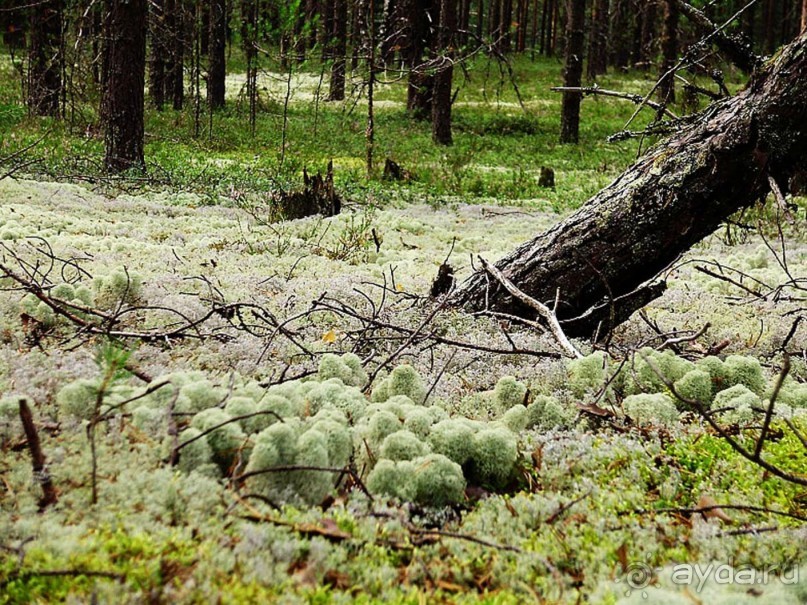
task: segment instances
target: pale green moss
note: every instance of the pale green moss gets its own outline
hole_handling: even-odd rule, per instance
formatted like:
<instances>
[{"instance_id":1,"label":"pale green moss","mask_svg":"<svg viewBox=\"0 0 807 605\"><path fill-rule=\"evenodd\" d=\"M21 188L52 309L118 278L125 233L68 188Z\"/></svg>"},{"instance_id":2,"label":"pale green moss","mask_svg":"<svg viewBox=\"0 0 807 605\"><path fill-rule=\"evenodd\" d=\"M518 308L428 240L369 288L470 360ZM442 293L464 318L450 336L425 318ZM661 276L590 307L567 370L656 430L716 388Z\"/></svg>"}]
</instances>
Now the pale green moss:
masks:
<instances>
[{"instance_id":1,"label":"pale green moss","mask_svg":"<svg viewBox=\"0 0 807 605\"><path fill-rule=\"evenodd\" d=\"M518 404L509 409L502 417L502 421L507 428L512 431L517 433L526 429L529 421L529 415L527 409L524 405Z\"/></svg>"},{"instance_id":2,"label":"pale green moss","mask_svg":"<svg viewBox=\"0 0 807 605\"><path fill-rule=\"evenodd\" d=\"M464 419L448 419L436 423L432 428L428 438L434 452L444 455L458 464L463 465L470 459L474 452L473 438L475 431Z\"/></svg>"},{"instance_id":3,"label":"pale green moss","mask_svg":"<svg viewBox=\"0 0 807 605\"><path fill-rule=\"evenodd\" d=\"M657 351L646 346L634 355L632 363L625 366L624 392L629 395L644 393L651 394L666 390L665 380L674 383L679 380L687 373L695 368L693 362L678 357L670 351Z\"/></svg>"},{"instance_id":4,"label":"pale green moss","mask_svg":"<svg viewBox=\"0 0 807 605\"><path fill-rule=\"evenodd\" d=\"M506 376L499 379L493 391L495 406L495 412L497 416L503 414L515 406L525 404L528 389L523 383L518 381L512 376Z\"/></svg>"},{"instance_id":5,"label":"pale green moss","mask_svg":"<svg viewBox=\"0 0 807 605\"><path fill-rule=\"evenodd\" d=\"M700 369L696 369L688 372L682 378L675 382L674 386L677 393L682 397L689 400L696 401L708 408L712 400L712 392L713 388L712 379L709 373ZM676 398L675 404L682 410L687 405Z\"/></svg>"},{"instance_id":6,"label":"pale green moss","mask_svg":"<svg viewBox=\"0 0 807 605\"><path fill-rule=\"evenodd\" d=\"M213 458L213 451L207 440L204 437L198 438L202 431L194 427L189 427L180 433L178 437L179 443L191 442L182 448L179 454L178 468L187 473L195 471L207 475L211 474L211 470ZM214 476L218 473L212 473Z\"/></svg>"},{"instance_id":7,"label":"pale green moss","mask_svg":"<svg viewBox=\"0 0 807 605\"><path fill-rule=\"evenodd\" d=\"M728 356L724 363L725 368L728 374L727 386L742 385L746 387L755 394L760 395L764 393L766 385L766 380L761 366L757 358L735 355Z\"/></svg>"},{"instance_id":8,"label":"pale green moss","mask_svg":"<svg viewBox=\"0 0 807 605\"><path fill-rule=\"evenodd\" d=\"M427 438L431 429L433 422L433 417L429 410L422 408L415 408L406 414L404 422L404 427L422 439Z\"/></svg>"},{"instance_id":9,"label":"pale green moss","mask_svg":"<svg viewBox=\"0 0 807 605\"><path fill-rule=\"evenodd\" d=\"M93 417L99 390L99 386L97 380L89 379L78 379L63 387L58 393L56 397L56 401L59 406L61 413L83 420L89 420Z\"/></svg>"},{"instance_id":10,"label":"pale green moss","mask_svg":"<svg viewBox=\"0 0 807 605\"><path fill-rule=\"evenodd\" d=\"M142 278L136 273L120 269L105 275L96 276L93 282L95 303L100 309L112 309L124 303L135 303L142 295Z\"/></svg>"},{"instance_id":11,"label":"pale green moss","mask_svg":"<svg viewBox=\"0 0 807 605\"><path fill-rule=\"evenodd\" d=\"M606 354L600 350L582 358L570 361L567 366L569 375L569 386L575 396L579 398L583 398L588 394L598 391L603 386L607 379L608 359Z\"/></svg>"},{"instance_id":12,"label":"pale green moss","mask_svg":"<svg viewBox=\"0 0 807 605\"><path fill-rule=\"evenodd\" d=\"M391 460L383 459L377 463L368 476L366 482L368 490L374 494L397 498L403 501L414 501L417 496L417 487L415 481L415 465L410 461L404 461L396 462Z\"/></svg>"},{"instance_id":13,"label":"pale green moss","mask_svg":"<svg viewBox=\"0 0 807 605\"><path fill-rule=\"evenodd\" d=\"M419 503L435 506L442 506L461 501L464 497L464 492L466 483L460 466L445 456L438 454L430 454L412 461L415 471L414 475L416 499Z\"/></svg>"},{"instance_id":14,"label":"pale green moss","mask_svg":"<svg viewBox=\"0 0 807 605\"><path fill-rule=\"evenodd\" d=\"M623 402L623 408L626 414L638 424L646 426L672 426L678 421L679 415L678 411L670 396L663 393L656 393L652 394L642 393L626 397Z\"/></svg>"},{"instance_id":15,"label":"pale green moss","mask_svg":"<svg viewBox=\"0 0 807 605\"><path fill-rule=\"evenodd\" d=\"M318 432L325 436L327 454L328 454L329 465L335 467L345 467L349 462L353 452L353 439L351 431L344 424L326 417L322 417L312 422L309 430Z\"/></svg>"},{"instance_id":16,"label":"pale green moss","mask_svg":"<svg viewBox=\"0 0 807 605\"><path fill-rule=\"evenodd\" d=\"M380 457L383 458L397 461L406 460L411 460L415 458L424 456L429 453L430 449L429 445L425 443L413 433L407 430L399 430L387 436L382 443L380 450Z\"/></svg>"},{"instance_id":17,"label":"pale green moss","mask_svg":"<svg viewBox=\"0 0 807 605\"><path fill-rule=\"evenodd\" d=\"M560 404L556 398L544 395L538 395L533 398L533 400L527 408L527 428L533 428L545 430L560 427L567 427L571 425L574 418L574 411L566 408Z\"/></svg>"},{"instance_id":18,"label":"pale green moss","mask_svg":"<svg viewBox=\"0 0 807 605\"><path fill-rule=\"evenodd\" d=\"M482 429L474 436L471 463L470 478L477 483L494 487L503 487L512 477L518 455L517 440L515 434L503 427Z\"/></svg>"},{"instance_id":19,"label":"pale green moss","mask_svg":"<svg viewBox=\"0 0 807 605\"><path fill-rule=\"evenodd\" d=\"M220 427L207 434L206 438L214 454L214 460L225 470L234 459L238 451L245 444L245 435L237 422L231 422ZM222 409L212 408L194 415L190 426L204 432L231 419L230 415Z\"/></svg>"},{"instance_id":20,"label":"pale green moss","mask_svg":"<svg viewBox=\"0 0 807 605\"><path fill-rule=\"evenodd\" d=\"M367 379L367 374L361 364L361 359L356 355L352 353L347 353L341 356L331 353L326 353L320 360L318 372L319 379L323 381L335 378L340 379L345 385L359 387L365 386Z\"/></svg>"},{"instance_id":21,"label":"pale green moss","mask_svg":"<svg viewBox=\"0 0 807 605\"><path fill-rule=\"evenodd\" d=\"M422 404L425 398L426 390L421 377L411 365L405 364L396 367L387 378L386 378L374 388L371 399L375 402L382 402L396 395L404 395L408 397L416 404Z\"/></svg>"},{"instance_id":22,"label":"pale green moss","mask_svg":"<svg viewBox=\"0 0 807 605\"><path fill-rule=\"evenodd\" d=\"M242 396L233 396L227 402L224 409L226 413L233 417L239 417L254 414L258 411L258 407L254 400L250 398ZM260 415L238 421L240 425L244 430L248 434L259 432L271 424L271 422L274 418L269 419L269 415Z\"/></svg>"},{"instance_id":23,"label":"pale green moss","mask_svg":"<svg viewBox=\"0 0 807 605\"><path fill-rule=\"evenodd\" d=\"M708 356L701 359L696 362L696 367L709 373L712 383L712 391L710 399L712 399L716 393L728 387L729 373L721 359L715 356Z\"/></svg>"}]
</instances>

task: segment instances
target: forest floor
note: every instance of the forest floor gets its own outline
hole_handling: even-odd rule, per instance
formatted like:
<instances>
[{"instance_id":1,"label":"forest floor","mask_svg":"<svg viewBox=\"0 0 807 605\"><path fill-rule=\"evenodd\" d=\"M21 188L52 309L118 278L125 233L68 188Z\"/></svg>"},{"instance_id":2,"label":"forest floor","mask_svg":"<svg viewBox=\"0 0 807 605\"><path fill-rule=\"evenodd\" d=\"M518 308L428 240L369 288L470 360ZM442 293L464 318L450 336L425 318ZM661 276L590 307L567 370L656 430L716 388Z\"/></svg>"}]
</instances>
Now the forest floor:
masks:
<instances>
[{"instance_id":1,"label":"forest floor","mask_svg":"<svg viewBox=\"0 0 807 605\"><path fill-rule=\"evenodd\" d=\"M499 320L443 309L428 298L429 288L447 257L462 280L481 257L493 261L564 216L630 164L638 144L604 141L624 126L634 107L620 100L585 100L580 146L556 146L559 65L523 60L514 65L525 111L495 65L471 64L457 100L455 146L441 150L431 144L428 126L404 115L401 84L380 88L376 158L390 157L415 174L415 181L397 184L365 179L364 103L318 103L319 74L266 77L265 111L252 138L239 100L239 77L231 78L231 105L194 137L193 112L148 112L149 181L107 179L95 168L102 151L89 109L71 126L28 119L18 103L9 66L0 87L0 158L45 136L29 155L37 161L0 184L0 257L6 277L0 287L0 603L382 602L397 603L805 603L806 599L807 491L743 458L706 421L674 396L653 368L713 408L721 426L752 450L788 350L791 368L779 392L764 459L787 473L804 476L807 453L795 430L807 431L807 334L800 323L807 267L806 200L794 198L793 221L784 220L773 203L748 210L667 269L669 291L616 331L605 354L580 341L584 361L563 360L550 337ZM300 186L302 168L323 170L331 158L344 207L339 217L269 222L270 193ZM19 419L19 399L30 402L58 500L40 512L41 474L32 476L29 446ZM608 77L602 87L644 93L650 81L635 73ZM555 189L537 186L541 165L555 169ZM291 465L296 468L244 478L244 473ZM289 80L296 95L282 107ZM315 470L351 466L352 474Z\"/></svg>"}]
</instances>

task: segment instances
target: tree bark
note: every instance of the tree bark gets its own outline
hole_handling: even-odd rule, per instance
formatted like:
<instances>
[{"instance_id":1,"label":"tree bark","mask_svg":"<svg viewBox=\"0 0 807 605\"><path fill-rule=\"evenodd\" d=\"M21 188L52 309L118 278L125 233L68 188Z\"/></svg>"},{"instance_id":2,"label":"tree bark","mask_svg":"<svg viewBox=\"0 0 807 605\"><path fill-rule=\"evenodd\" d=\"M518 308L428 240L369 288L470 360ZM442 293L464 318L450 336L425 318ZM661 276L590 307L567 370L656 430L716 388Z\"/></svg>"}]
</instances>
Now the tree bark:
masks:
<instances>
[{"instance_id":1,"label":"tree bark","mask_svg":"<svg viewBox=\"0 0 807 605\"><path fill-rule=\"evenodd\" d=\"M144 97L146 50L147 12L147 0L107 0L105 38L104 85L101 114L105 125L105 166L110 172L117 173L133 168L144 170Z\"/></svg>"},{"instance_id":2,"label":"tree bark","mask_svg":"<svg viewBox=\"0 0 807 605\"><path fill-rule=\"evenodd\" d=\"M800 33L803 34L807 31L807 0L802 0L801 14L800 23Z\"/></svg>"},{"instance_id":3,"label":"tree bark","mask_svg":"<svg viewBox=\"0 0 807 605\"><path fill-rule=\"evenodd\" d=\"M28 105L33 115L58 117L60 113L60 102L62 90L63 45L62 32L62 0L43 0L33 4L31 11L31 30L28 79Z\"/></svg>"},{"instance_id":4,"label":"tree bark","mask_svg":"<svg viewBox=\"0 0 807 605\"><path fill-rule=\"evenodd\" d=\"M589 46L587 70L587 78L593 81L600 75L605 74L607 70L607 44L608 30L609 0L594 0L592 9L591 24L589 32Z\"/></svg>"},{"instance_id":5,"label":"tree bark","mask_svg":"<svg viewBox=\"0 0 807 605\"><path fill-rule=\"evenodd\" d=\"M700 114L698 119L668 140L657 145L585 205L552 228L516 249L495 265L526 294L552 307L558 295L557 315L568 336L586 336L605 332L664 291L664 282L644 286L693 245L711 233L731 214L759 200L770 191L769 176L782 183L807 162L807 103L807 34L783 49L754 76L746 88L735 96L718 102ZM474 311L487 309L534 318L535 312L526 308L482 273L473 274L452 297L452 303Z\"/></svg>"},{"instance_id":6,"label":"tree bark","mask_svg":"<svg viewBox=\"0 0 807 605\"><path fill-rule=\"evenodd\" d=\"M678 37L679 11L675 0L665 0L665 5L663 33L661 42L662 52L662 60L660 71L659 99L663 103L675 103L675 74L669 72L676 64L678 57Z\"/></svg>"},{"instance_id":7,"label":"tree bark","mask_svg":"<svg viewBox=\"0 0 807 605\"><path fill-rule=\"evenodd\" d=\"M566 51L564 77L564 87L576 88L581 86L585 35L585 18L586 0L571 0L569 4ZM579 136L579 120L581 96L579 92L563 92L560 143L577 143Z\"/></svg>"},{"instance_id":8,"label":"tree bark","mask_svg":"<svg viewBox=\"0 0 807 605\"><path fill-rule=\"evenodd\" d=\"M440 16L437 37L437 51L440 55L440 59L434 79L432 106L432 133L434 142L443 145L451 145L453 141L451 127L451 115L453 64L452 40L456 27L456 0L440 0Z\"/></svg>"},{"instance_id":9,"label":"tree bark","mask_svg":"<svg viewBox=\"0 0 807 605\"><path fill-rule=\"evenodd\" d=\"M151 42L149 64L149 97L157 110L162 110L165 101L166 91L169 87L167 83L167 71L169 48L169 43L165 23L165 10L166 6L164 0L152 0L149 15L149 36Z\"/></svg>"},{"instance_id":10,"label":"tree bark","mask_svg":"<svg viewBox=\"0 0 807 605\"><path fill-rule=\"evenodd\" d=\"M226 5L225 0L212 0L210 4L209 22L210 28L208 63L207 95L209 104L211 109L216 109L224 106L225 102L226 56Z\"/></svg>"},{"instance_id":11,"label":"tree bark","mask_svg":"<svg viewBox=\"0 0 807 605\"><path fill-rule=\"evenodd\" d=\"M332 40L333 59L331 67L331 74L328 99L330 101L340 101L345 99L345 77L346 65L347 39L347 0L334 0L334 6Z\"/></svg>"}]
</instances>

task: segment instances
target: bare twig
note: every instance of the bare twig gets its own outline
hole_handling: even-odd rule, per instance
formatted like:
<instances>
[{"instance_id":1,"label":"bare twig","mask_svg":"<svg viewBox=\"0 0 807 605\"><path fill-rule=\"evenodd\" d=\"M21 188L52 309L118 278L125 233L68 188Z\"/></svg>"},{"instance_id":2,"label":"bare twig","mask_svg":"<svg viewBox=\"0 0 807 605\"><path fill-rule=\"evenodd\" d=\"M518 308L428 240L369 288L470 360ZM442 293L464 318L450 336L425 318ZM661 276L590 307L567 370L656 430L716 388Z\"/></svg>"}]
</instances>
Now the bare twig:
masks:
<instances>
[{"instance_id":1,"label":"bare twig","mask_svg":"<svg viewBox=\"0 0 807 605\"><path fill-rule=\"evenodd\" d=\"M47 470L46 459L42 451L37 429L33 419L32 413L25 398L19 398L19 414L23 426L32 460L33 473L36 481L41 485L43 494L39 501L39 510L42 511L50 505L55 504L58 500L57 492Z\"/></svg>"},{"instance_id":2,"label":"bare twig","mask_svg":"<svg viewBox=\"0 0 807 605\"><path fill-rule=\"evenodd\" d=\"M520 290L507 278L503 274L499 269L489 263L480 256L479 259L484 269L492 276L504 286L507 291L513 296L536 311L546 322L555 340L566 355L573 358L582 358L583 356L572 344L564 333L554 313L547 306L526 294Z\"/></svg>"}]
</instances>

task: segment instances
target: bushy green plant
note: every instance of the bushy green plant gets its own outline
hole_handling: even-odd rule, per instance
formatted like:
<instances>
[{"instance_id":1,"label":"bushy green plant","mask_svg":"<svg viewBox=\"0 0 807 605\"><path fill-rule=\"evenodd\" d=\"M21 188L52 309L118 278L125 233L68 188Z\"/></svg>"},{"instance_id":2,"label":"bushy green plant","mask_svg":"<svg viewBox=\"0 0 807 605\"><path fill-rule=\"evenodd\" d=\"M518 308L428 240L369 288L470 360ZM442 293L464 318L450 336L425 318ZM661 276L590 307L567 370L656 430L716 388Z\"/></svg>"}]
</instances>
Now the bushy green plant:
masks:
<instances>
[{"instance_id":1,"label":"bushy green plant","mask_svg":"<svg viewBox=\"0 0 807 605\"><path fill-rule=\"evenodd\" d=\"M189 442L180 450L178 466L183 472L190 473L195 471L204 475L213 476L219 476L219 471L218 466L213 463L213 451L209 443L204 437L200 437L202 431L194 427L189 427L180 433L178 437L179 443L183 444Z\"/></svg>"},{"instance_id":2,"label":"bushy green plant","mask_svg":"<svg viewBox=\"0 0 807 605\"><path fill-rule=\"evenodd\" d=\"M213 452L215 462L225 471L232 463L238 451L245 443L245 435L237 422L231 422L211 431L206 435L206 439ZM211 408L198 413L192 419L191 426L203 432L231 420L231 415L219 408Z\"/></svg>"},{"instance_id":3,"label":"bushy green plant","mask_svg":"<svg viewBox=\"0 0 807 605\"><path fill-rule=\"evenodd\" d=\"M137 274L120 268L106 275L96 276L93 282L94 296L95 302L98 307L104 309L112 309L124 303L133 304L142 296L142 278Z\"/></svg>"},{"instance_id":4,"label":"bushy green plant","mask_svg":"<svg viewBox=\"0 0 807 605\"><path fill-rule=\"evenodd\" d=\"M389 376L382 381L373 389L372 398L373 402L382 402L396 395L404 395L408 397L416 404L423 404L426 393L426 389L420 376L412 366L407 364L402 364L393 369Z\"/></svg>"},{"instance_id":5,"label":"bushy green plant","mask_svg":"<svg viewBox=\"0 0 807 605\"><path fill-rule=\"evenodd\" d=\"M422 408L414 408L406 414L404 421L404 427L422 439L427 438L434 422L432 415L429 410Z\"/></svg>"},{"instance_id":6,"label":"bushy green plant","mask_svg":"<svg viewBox=\"0 0 807 605\"><path fill-rule=\"evenodd\" d=\"M709 373L700 369L695 369L688 372L674 384L676 392L682 397L689 400L698 402L707 408L711 405L713 386L712 379ZM685 407L684 403L676 399L675 404L681 409Z\"/></svg>"},{"instance_id":7,"label":"bushy green plant","mask_svg":"<svg viewBox=\"0 0 807 605\"><path fill-rule=\"evenodd\" d=\"M622 371L625 372L624 385L624 394L631 395L644 393L649 394L662 392L666 389L665 380L674 383L679 380L695 367L693 362L679 357L670 351L657 351L646 346L635 354L631 364L626 364Z\"/></svg>"},{"instance_id":8,"label":"bushy green plant","mask_svg":"<svg viewBox=\"0 0 807 605\"><path fill-rule=\"evenodd\" d=\"M346 425L325 416L314 420L311 424L310 430L318 432L325 436L329 465L335 467L345 467L349 462L353 452L353 438L350 430Z\"/></svg>"},{"instance_id":9,"label":"bushy green plant","mask_svg":"<svg viewBox=\"0 0 807 605\"><path fill-rule=\"evenodd\" d=\"M206 379L197 380L186 382L180 389L175 406L176 411L185 413L192 412L199 412L213 407L221 403L227 395L226 390L216 386L210 381Z\"/></svg>"},{"instance_id":10,"label":"bushy green plant","mask_svg":"<svg viewBox=\"0 0 807 605\"><path fill-rule=\"evenodd\" d=\"M367 374L362 365L361 360L358 356L352 353L346 353L340 357L332 353L326 353L320 360L318 372L319 380L324 381L333 378L339 378L345 385L359 387L364 387L367 382Z\"/></svg>"},{"instance_id":11,"label":"bushy green plant","mask_svg":"<svg viewBox=\"0 0 807 605\"><path fill-rule=\"evenodd\" d=\"M434 453L411 461L415 469L414 476L416 502L434 506L443 506L463 500L466 483L461 466L441 454Z\"/></svg>"},{"instance_id":12,"label":"bushy green plant","mask_svg":"<svg viewBox=\"0 0 807 605\"><path fill-rule=\"evenodd\" d=\"M712 383L712 393L710 399L712 399L716 393L728 387L729 373L721 359L715 356L708 356L700 359L696 363L696 367L709 373Z\"/></svg>"},{"instance_id":13,"label":"bushy green plant","mask_svg":"<svg viewBox=\"0 0 807 605\"><path fill-rule=\"evenodd\" d=\"M724 362L724 366L728 375L727 386L742 385L757 395L761 395L765 392L766 382L762 367L756 358L737 355L730 355Z\"/></svg>"},{"instance_id":14,"label":"bushy green plant","mask_svg":"<svg viewBox=\"0 0 807 605\"><path fill-rule=\"evenodd\" d=\"M233 417L239 417L254 414L259 410L254 400L248 397L240 396L235 396L228 399L224 409L226 413ZM244 430L248 434L259 432L271 424L271 421L267 415L260 415L238 421L240 425Z\"/></svg>"},{"instance_id":15,"label":"bushy green plant","mask_svg":"<svg viewBox=\"0 0 807 605\"><path fill-rule=\"evenodd\" d=\"M474 444L473 440L475 429L464 419L448 419L436 423L432 428L428 438L434 452L444 455L459 465L463 465L470 459L474 452Z\"/></svg>"},{"instance_id":16,"label":"bushy green plant","mask_svg":"<svg viewBox=\"0 0 807 605\"><path fill-rule=\"evenodd\" d=\"M623 408L626 414L638 424L648 426L672 426L678 421L679 415L678 410L669 395L662 393L642 393L626 397L623 402Z\"/></svg>"},{"instance_id":17,"label":"bushy green plant","mask_svg":"<svg viewBox=\"0 0 807 605\"><path fill-rule=\"evenodd\" d=\"M518 404L509 409L502 417L501 422L510 430L517 433L526 429L529 421L529 415L527 409L524 405Z\"/></svg>"},{"instance_id":18,"label":"bushy green plant","mask_svg":"<svg viewBox=\"0 0 807 605\"><path fill-rule=\"evenodd\" d=\"M518 456L517 440L512 432L503 427L481 429L473 438L473 451L470 462L469 478L476 483L493 487L502 487L509 481L513 474Z\"/></svg>"},{"instance_id":19,"label":"bushy green plant","mask_svg":"<svg viewBox=\"0 0 807 605\"><path fill-rule=\"evenodd\" d=\"M56 401L62 413L83 420L89 420L93 417L100 386L96 379L78 379L61 388L57 394Z\"/></svg>"},{"instance_id":20,"label":"bushy green plant","mask_svg":"<svg viewBox=\"0 0 807 605\"><path fill-rule=\"evenodd\" d=\"M533 398L533 400L527 408L527 428L548 429L570 426L574 417L574 412L561 405L556 398L545 395L538 395Z\"/></svg>"},{"instance_id":21,"label":"bushy green plant","mask_svg":"<svg viewBox=\"0 0 807 605\"><path fill-rule=\"evenodd\" d=\"M575 396L581 398L602 388L607 379L608 359L607 354L601 351L597 351L585 357L568 362L567 368L569 375L569 386Z\"/></svg>"},{"instance_id":22,"label":"bushy green plant","mask_svg":"<svg viewBox=\"0 0 807 605\"><path fill-rule=\"evenodd\" d=\"M356 419L362 416L367 406L367 400L358 388L351 386L346 386L339 378L334 378L321 382L304 383L308 389L305 397L308 415L314 415L325 407L331 407L343 411L349 419Z\"/></svg>"},{"instance_id":23,"label":"bushy green plant","mask_svg":"<svg viewBox=\"0 0 807 605\"><path fill-rule=\"evenodd\" d=\"M334 487L334 474L328 470L307 470L295 471L292 480L298 494L307 504L319 504ZM311 429L301 435L297 445L298 453L295 461L295 465L302 466L317 467L323 469L329 467L328 444L327 436L316 430Z\"/></svg>"},{"instance_id":24,"label":"bushy green plant","mask_svg":"<svg viewBox=\"0 0 807 605\"><path fill-rule=\"evenodd\" d=\"M431 448L416 435L408 430L399 430L387 436L382 443L380 450L380 457L397 461L408 460L427 455Z\"/></svg>"},{"instance_id":25,"label":"bushy green plant","mask_svg":"<svg viewBox=\"0 0 807 605\"><path fill-rule=\"evenodd\" d=\"M500 416L515 406L525 404L528 389L523 383L518 381L512 376L506 376L499 379L495 387L493 393L494 397L495 413Z\"/></svg>"},{"instance_id":26,"label":"bushy green plant","mask_svg":"<svg viewBox=\"0 0 807 605\"><path fill-rule=\"evenodd\" d=\"M411 461L395 461L387 459L381 459L374 467L367 478L367 488L373 494L396 498L405 501L415 501L417 494L415 480L415 464Z\"/></svg>"}]
</instances>

